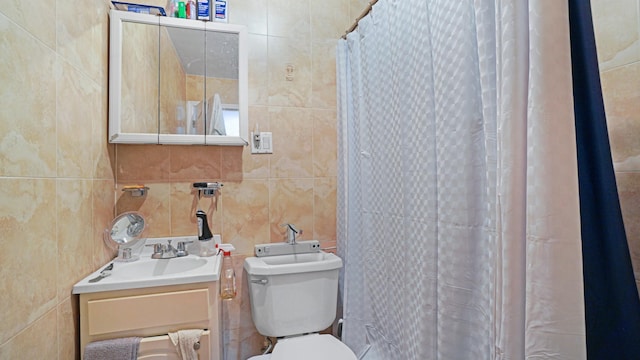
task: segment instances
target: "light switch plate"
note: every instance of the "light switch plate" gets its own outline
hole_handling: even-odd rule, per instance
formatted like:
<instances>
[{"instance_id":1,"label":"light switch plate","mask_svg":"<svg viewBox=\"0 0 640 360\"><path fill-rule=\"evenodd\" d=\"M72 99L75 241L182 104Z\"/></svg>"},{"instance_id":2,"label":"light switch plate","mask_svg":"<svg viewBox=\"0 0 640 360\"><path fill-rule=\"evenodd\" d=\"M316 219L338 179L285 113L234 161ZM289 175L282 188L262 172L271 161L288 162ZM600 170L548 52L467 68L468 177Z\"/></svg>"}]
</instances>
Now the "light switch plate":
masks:
<instances>
[{"instance_id":1,"label":"light switch plate","mask_svg":"<svg viewBox=\"0 0 640 360\"><path fill-rule=\"evenodd\" d=\"M251 132L251 150L252 154L269 154L273 153L273 138L271 132Z\"/></svg>"}]
</instances>

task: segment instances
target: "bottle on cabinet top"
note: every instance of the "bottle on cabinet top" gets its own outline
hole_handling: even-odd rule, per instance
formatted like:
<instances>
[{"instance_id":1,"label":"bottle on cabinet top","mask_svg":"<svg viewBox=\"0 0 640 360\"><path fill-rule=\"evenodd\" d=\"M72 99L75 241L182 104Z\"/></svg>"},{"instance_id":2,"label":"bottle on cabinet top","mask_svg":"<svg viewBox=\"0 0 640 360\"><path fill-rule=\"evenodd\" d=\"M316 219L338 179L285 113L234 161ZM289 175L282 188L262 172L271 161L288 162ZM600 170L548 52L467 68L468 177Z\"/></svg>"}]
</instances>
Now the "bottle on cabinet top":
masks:
<instances>
[{"instance_id":1,"label":"bottle on cabinet top","mask_svg":"<svg viewBox=\"0 0 640 360\"><path fill-rule=\"evenodd\" d=\"M207 20L207 21L211 19L210 12L210 4L209 0L201 0L197 1L197 19L200 20Z\"/></svg>"},{"instance_id":2,"label":"bottle on cabinet top","mask_svg":"<svg viewBox=\"0 0 640 360\"><path fill-rule=\"evenodd\" d=\"M228 22L228 0L186 0L182 1L176 0L167 0L167 16L181 18L193 19L209 21Z\"/></svg>"},{"instance_id":3,"label":"bottle on cabinet top","mask_svg":"<svg viewBox=\"0 0 640 360\"><path fill-rule=\"evenodd\" d=\"M178 4L178 18L186 18L186 7L185 2L181 1Z\"/></svg>"},{"instance_id":4,"label":"bottle on cabinet top","mask_svg":"<svg viewBox=\"0 0 640 360\"><path fill-rule=\"evenodd\" d=\"M215 12L214 21L221 22L228 22L228 13L227 0L215 0Z\"/></svg>"}]
</instances>

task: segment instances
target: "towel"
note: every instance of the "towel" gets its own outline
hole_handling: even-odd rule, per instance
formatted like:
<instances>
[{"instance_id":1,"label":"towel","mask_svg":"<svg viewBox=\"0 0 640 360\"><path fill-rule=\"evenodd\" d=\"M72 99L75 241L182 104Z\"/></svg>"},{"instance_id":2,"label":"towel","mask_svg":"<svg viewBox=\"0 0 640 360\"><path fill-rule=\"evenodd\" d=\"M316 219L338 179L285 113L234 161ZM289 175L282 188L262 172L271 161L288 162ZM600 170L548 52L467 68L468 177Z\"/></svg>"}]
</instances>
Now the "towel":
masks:
<instances>
[{"instance_id":1,"label":"towel","mask_svg":"<svg viewBox=\"0 0 640 360\"><path fill-rule=\"evenodd\" d=\"M210 135L226 135L226 130L223 115L221 99L218 93L216 93L213 98L213 102L209 101L209 111L208 113L210 117L209 131Z\"/></svg>"},{"instance_id":2,"label":"towel","mask_svg":"<svg viewBox=\"0 0 640 360\"><path fill-rule=\"evenodd\" d=\"M180 330L176 332L171 332L168 334L170 338L182 360L198 360L198 352L194 349L194 345L200 341L200 338L203 332L200 328L195 330Z\"/></svg>"},{"instance_id":3,"label":"towel","mask_svg":"<svg viewBox=\"0 0 640 360\"><path fill-rule=\"evenodd\" d=\"M122 338L114 339L92 342L86 345L84 352L84 360L136 360L138 355L138 350L141 338L139 337L132 337L128 338Z\"/></svg>"}]
</instances>

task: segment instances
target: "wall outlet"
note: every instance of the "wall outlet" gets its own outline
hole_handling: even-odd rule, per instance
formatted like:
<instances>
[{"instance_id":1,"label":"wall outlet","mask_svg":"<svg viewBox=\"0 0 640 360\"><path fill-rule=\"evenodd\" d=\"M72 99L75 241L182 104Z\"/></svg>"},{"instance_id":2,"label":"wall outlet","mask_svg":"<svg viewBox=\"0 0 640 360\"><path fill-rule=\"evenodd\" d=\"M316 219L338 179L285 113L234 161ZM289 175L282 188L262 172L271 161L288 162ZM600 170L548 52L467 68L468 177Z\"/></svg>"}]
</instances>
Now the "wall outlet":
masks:
<instances>
[{"instance_id":1,"label":"wall outlet","mask_svg":"<svg viewBox=\"0 0 640 360\"><path fill-rule=\"evenodd\" d=\"M269 154L273 153L273 140L271 132L251 132L251 150L252 154Z\"/></svg>"}]
</instances>

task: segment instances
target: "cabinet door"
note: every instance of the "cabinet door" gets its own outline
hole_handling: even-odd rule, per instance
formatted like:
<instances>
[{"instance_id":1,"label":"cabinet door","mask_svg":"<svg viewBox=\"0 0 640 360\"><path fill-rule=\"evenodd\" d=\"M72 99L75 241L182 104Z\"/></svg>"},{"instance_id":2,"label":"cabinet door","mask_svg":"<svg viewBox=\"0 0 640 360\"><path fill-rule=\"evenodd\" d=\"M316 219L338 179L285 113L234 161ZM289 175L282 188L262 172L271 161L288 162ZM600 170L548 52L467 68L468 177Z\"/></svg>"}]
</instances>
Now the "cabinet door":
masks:
<instances>
[{"instance_id":1,"label":"cabinet door","mask_svg":"<svg viewBox=\"0 0 640 360\"><path fill-rule=\"evenodd\" d=\"M204 87L206 108L205 129L207 135L218 136L240 136L239 123L239 62L239 54L240 34L217 31L206 31L206 52L205 75L201 81L205 83Z\"/></svg>"},{"instance_id":2,"label":"cabinet door","mask_svg":"<svg viewBox=\"0 0 640 360\"><path fill-rule=\"evenodd\" d=\"M127 120L121 122L120 129L121 133L152 135L146 141L157 143L158 137L152 134L158 134L159 107L158 103L159 81L159 44L158 40L159 30L158 25L125 21L122 25L122 53L127 54L121 58L121 95L120 118Z\"/></svg>"},{"instance_id":3,"label":"cabinet door","mask_svg":"<svg viewBox=\"0 0 640 360\"><path fill-rule=\"evenodd\" d=\"M160 27L160 77L159 104L160 113L159 128L160 143L182 143L188 140L192 144L204 144L204 118L193 112L194 104L199 104L203 102L205 93L204 84L196 79L203 77L205 70L205 34L203 22L188 23L193 27L180 27L163 21ZM177 137L171 135L180 135Z\"/></svg>"},{"instance_id":4,"label":"cabinet door","mask_svg":"<svg viewBox=\"0 0 640 360\"><path fill-rule=\"evenodd\" d=\"M175 347L167 335L162 336L148 337L142 339L138 353L138 360L180 360L180 356L177 352ZM210 334L208 330L202 334L200 341L200 348L197 352L200 360L206 360L210 359L209 348L209 340Z\"/></svg>"},{"instance_id":5,"label":"cabinet door","mask_svg":"<svg viewBox=\"0 0 640 360\"><path fill-rule=\"evenodd\" d=\"M206 22L205 46L206 50L205 89L206 116L205 120L206 144L232 144L236 142L240 143L247 138L247 92L247 61L246 38L246 30L230 31L215 22Z\"/></svg>"}]
</instances>

